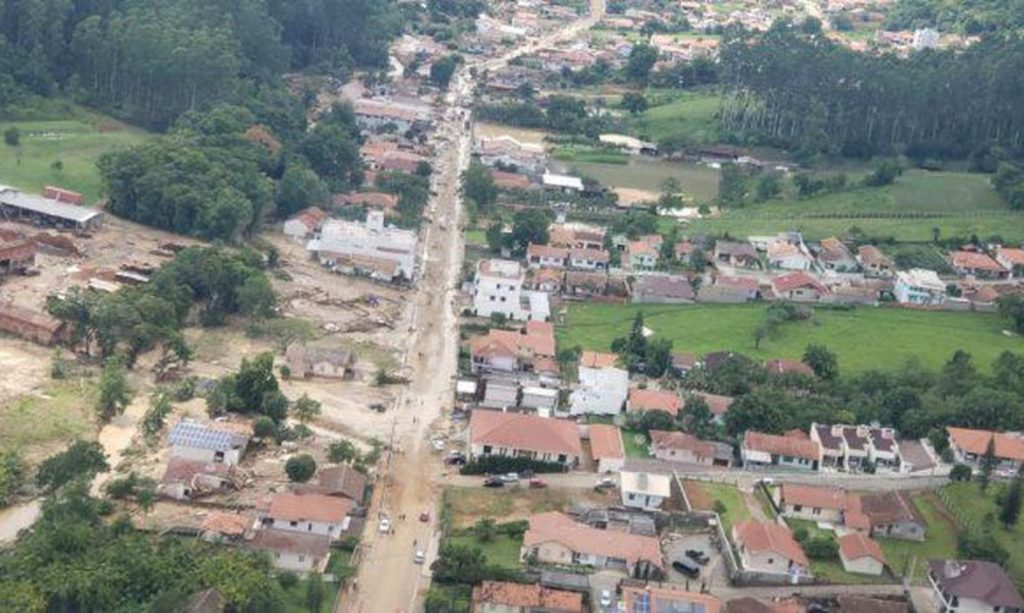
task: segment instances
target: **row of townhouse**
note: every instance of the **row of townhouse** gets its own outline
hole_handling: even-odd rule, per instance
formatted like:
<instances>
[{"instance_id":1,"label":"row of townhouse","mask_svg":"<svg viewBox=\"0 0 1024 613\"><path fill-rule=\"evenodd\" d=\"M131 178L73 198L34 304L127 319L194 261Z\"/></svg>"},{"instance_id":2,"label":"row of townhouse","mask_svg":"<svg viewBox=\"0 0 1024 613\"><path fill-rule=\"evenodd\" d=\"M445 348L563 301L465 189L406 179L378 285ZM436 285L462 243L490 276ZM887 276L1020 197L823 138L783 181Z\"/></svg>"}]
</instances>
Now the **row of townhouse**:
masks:
<instances>
[{"instance_id":1,"label":"row of townhouse","mask_svg":"<svg viewBox=\"0 0 1024 613\"><path fill-rule=\"evenodd\" d=\"M741 455L744 467L767 468L775 467L808 471L835 470L846 472L858 472L872 466L874 470L888 472L908 472L915 467L903 459L896 434L892 429L861 425L824 425L814 423L808 434L797 430L784 436L746 431L741 446Z\"/></svg>"}]
</instances>

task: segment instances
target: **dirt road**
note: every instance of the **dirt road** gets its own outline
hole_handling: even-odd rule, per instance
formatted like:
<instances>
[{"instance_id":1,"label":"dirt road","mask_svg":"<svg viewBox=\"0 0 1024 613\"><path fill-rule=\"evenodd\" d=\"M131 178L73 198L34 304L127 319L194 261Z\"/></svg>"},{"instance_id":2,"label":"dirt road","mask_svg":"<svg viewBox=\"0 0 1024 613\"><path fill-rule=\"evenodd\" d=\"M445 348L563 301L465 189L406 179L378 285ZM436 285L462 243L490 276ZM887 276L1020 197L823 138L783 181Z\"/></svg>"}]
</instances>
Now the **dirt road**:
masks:
<instances>
[{"instance_id":1,"label":"dirt road","mask_svg":"<svg viewBox=\"0 0 1024 613\"><path fill-rule=\"evenodd\" d=\"M430 581L429 566L436 555L438 534L436 520L442 486L440 461L431 446L431 432L441 432L447 409L452 401L454 380L457 373L458 333L454 304L463 255L459 177L470 161L471 133L461 126L469 114L473 85L468 65L463 65L454 78L439 113L437 140L441 147L433 180L435 193L428 215L432 222L425 226L420 271L405 363L410 369L410 383L397 404L392 428L391 445L397 452L386 458L382 477L375 485L358 577L350 592L340 595L337 609L355 612L408 612L421 610L423 594ZM597 13L567 26L562 30L486 63L486 68L499 68L506 62L541 45L572 37L594 24L603 12L604 0L593 0ZM392 532L383 535L377 528L380 516L386 515L392 520ZM416 550L426 551L426 563L418 566L413 559ZM423 510L429 513L430 521L420 522L418 516Z\"/></svg>"}]
</instances>

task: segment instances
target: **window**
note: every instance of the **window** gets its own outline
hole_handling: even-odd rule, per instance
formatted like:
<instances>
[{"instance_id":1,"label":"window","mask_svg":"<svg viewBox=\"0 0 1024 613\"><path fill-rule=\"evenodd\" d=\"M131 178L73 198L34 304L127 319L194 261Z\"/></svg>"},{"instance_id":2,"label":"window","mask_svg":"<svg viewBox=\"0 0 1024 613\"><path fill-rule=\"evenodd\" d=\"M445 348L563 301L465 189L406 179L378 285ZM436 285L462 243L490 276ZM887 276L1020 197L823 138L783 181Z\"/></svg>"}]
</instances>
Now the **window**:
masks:
<instances>
[{"instance_id":1,"label":"window","mask_svg":"<svg viewBox=\"0 0 1024 613\"><path fill-rule=\"evenodd\" d=\"M491 295L489 298L490 301L493 302L497 299L496 298L494 295Z\"/></svg>"},{"instance_id":2,"label":"window","mask_svg":"<svg viewBox=\"0 0 1024 613\"><path fill-rule=\"evenodd\" d=\"M814 508L812 512L815 515L820 515L821 513L821 509L819 508Z\"/></svg>"},{"instance_id":3,"label":"window","mask_svg":"<svg viewBox=\"0 0 1024 613\"><path fill-rule=\"evenodd\" d=\"M500 298L500 302L504 303L507 300L505 296L503 296Z\"/></svg>"},{"instance_id":4,"label":"window","mask_svg":"<svg viewBox=\"0 0 1024 613\"><path fill-rule=\"evenodd\" d=\"M292 521L288 524L292 527L297 527L298 523L297 521Z\"/></svg>"},{"instance_id":5,"label":"window","mask_svg":"<svg viewBox=\"0 0 1024 613\"><path fill-rule=\"evenodd\" d=\"M568 458L565 454L559 454L558 459L559 463L564 463L566 462Z\"/></svg>"},{"instance_id":6,"label":"window","mask_svg":"<svg viewBox=\"0 0 1024 613\"><path fill-rule=\"evenodd\" d=\"M483 452L484 454L488 454L492 453L492 447L486 444L483 448Z\"/></svg>"},{"instance_id":7,"label":"window","mask_svg":"<svg viewBox=\"0 0 1024 613\"><path fill-rule=\"evenodd\" d=\"M305 555L299 555L298 557L298 561L301 562L305 562Z\"/></svg>"},{"instance_id":8,"label":"window","mask_svg":"<svg viewBox=\"0 0 1024 613\"><path fill-rule=\"evenodd\" d=\"M772 558L768 558L767 562L768 564L772 564L774 563L774 559Z\"/></svg>"},{"instance_id":9,"label":"window","mask_svg":"<svg viewBox=\"0 0 1024 613\"><path fill-rule=\"evenodd\" d=\"M802 510L802 505L794 505L793 507L793 511L796 512L801 512Z\"/></svg>"},{"instance_id":10,"label":"window","mask_svg":"<svg viewBox=\"0 0 1024 613\"><path fill-rule=\"evenodd\" d=\"M628 495L628 499L631 500L635 500L636 497L634 493L629 493Z\"/></svg>"}]
</instances>

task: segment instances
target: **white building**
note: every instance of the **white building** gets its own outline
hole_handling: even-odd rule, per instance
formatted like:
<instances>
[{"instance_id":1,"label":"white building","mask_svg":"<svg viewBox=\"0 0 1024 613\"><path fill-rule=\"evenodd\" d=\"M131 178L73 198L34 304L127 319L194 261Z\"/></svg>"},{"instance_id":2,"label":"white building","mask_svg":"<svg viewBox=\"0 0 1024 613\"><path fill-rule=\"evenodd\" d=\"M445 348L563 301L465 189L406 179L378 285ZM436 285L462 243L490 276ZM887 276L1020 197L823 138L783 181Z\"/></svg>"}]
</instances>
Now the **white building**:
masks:
<instances>
[{"instance_id":1,"label":"white building","mask_svg":"<svg viewBox=\"0 0 1024 613\"><path fill-rule=\"evenodd\" d=\"M897 272L893 291L896 299L900 304L924 305L935 306L943 304L946 299L946 285L940 279L935 271L925 269L916 268Z\"/></svg>"},{"instance_id":2,"label":"white building","mask_svg":"<svg viewBox=\"0 0 1024 613\"><path fill-rule=\"evenodd\" d=\"M943 560L933 559L928 561L929 573L928 577L932 588L934 601L939 605L936 610L942 613L1018 613L1024 609L1024 600L1011 579L999 565L992 562L979 560Z\"/></svg>"},{"instance_id":3,"label":"white building","mask_svg":"<svg viewBox=\"0 0 1024 613\"><path fill-rule=\"evenodd\" d=\"M934 29L930 28L922 28L914 31L912 45L915 50L930 49L934 49L938 47L940 42L940 33Z\"/></svg>"},{"instance_id":4,"label":"white building","mask_svg":"<svg viewBox=\"0 0 1024 613\"><path fill-rule=\"evenodd\" d=\"M493 314L499 313L510 319L521 321L546 321L550 316L550 307L547 294L543 292L524 290L525 273L519 263L511 260L490 259L478 261L476 274L472 288L474 313L481 317L489 317Z\"/></svg>"},{"instance_id":5,"label":"white building","mask_svg":"<svg viewBox=\"0 0 1024 613\"><path fill-rule=\"evenodd\" d=\"M246 544L253 550L268 552L275 568L282 571L304 573L309 572L321 573L325 571L330 555L330 538L326 536L274 529L257 530L253 539Z\"/></svg>"},{"instance_id":6,"label":"white building","mask_svg":"<svg viewBox=\"0 0 1024 613\"><path fill-rule=\"evenodd\" d=\"M256 529L270 529L326 536L335 539L340 538L349 525L350 519L348 515L354 506L354 501L344 498L312 493L299 494L291 493L278 493L273 496L266 511L261 513L257 521Z\"/></svg>"},{"instance_id":7,"label":"white building","mask_svg":"<svg viewBox=\"0 0 1024 613\"><path fill-rule=\"evenodd\" d=\"M629 393L629 377L628 372L615 366L616 356L609 354L594 354L585 351L578 367L579 385L571 394L570 403L570 414L574 416L586 414L603 415L614 415L621 412Z\"/></svg>"},{"instance_id":8,"label":"white building","mask_svg":"<svg viewBox=\"0 0 1024 613\"><path fill-rule=\"evenodd\" d=\"M341 220L330 220L324 224L319 236L308 242L307 250L316 255L323 265L340 272L368 275L373 278L386 281L401 279L411 280L415 278L416 259L418 240L415 232L385 225L383 211L370 210L367 214L366 223Z\"/></svg>"},{"instance_id":9,"label":"white building","mask_svg":"<svg viewBox=\"0 0 1024 613\"><path fill-rule=\"evenodd\" d=\"M585 189L581 178L572 176L549 173L544 173L542 177L542 182L545 189L559 190L569 192L581 192Z\"/></svg>"},{"instance_id":10,"label":"white building","mask_svg":"<svg viewBox=\"0 0 1024 613\"><path fill-rule=\"evenodd\" d=\"M650 511L659 509L664 501L671 497L671 479L668 475L643 472L626 471L622 470L620 474L620 487L623 506Z\"/></svg>"},{"instance_id":11,"label":"white building","mask_svg":"<svg viewBox=\"0 0 1024 613\"><path fill-rule=\"evenodd\" d=\"M233 466L238 464L250 438L250 434L242 431L242 426L225 422L207 425L187 419L175 425L169 434L169 443L171 447L171 457L180 458L197 462L222 463Z\"/></svg>"}]
</instances>

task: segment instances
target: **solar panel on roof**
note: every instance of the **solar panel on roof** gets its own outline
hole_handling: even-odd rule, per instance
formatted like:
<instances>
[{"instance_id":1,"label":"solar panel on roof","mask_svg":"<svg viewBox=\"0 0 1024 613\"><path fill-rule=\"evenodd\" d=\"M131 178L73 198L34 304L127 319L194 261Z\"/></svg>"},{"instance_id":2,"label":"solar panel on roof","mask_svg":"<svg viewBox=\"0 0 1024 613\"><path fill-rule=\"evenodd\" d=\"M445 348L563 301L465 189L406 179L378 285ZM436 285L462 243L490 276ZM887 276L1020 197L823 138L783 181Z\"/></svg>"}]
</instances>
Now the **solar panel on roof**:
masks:
<instances>
[{"instance_id":1,"label":"solar panel on roof","mask_svg":"<svg viewBox=\"0 0 1024 613\"><path fill-rule=\"evenodd\" d=\"M199 423L181 422L174 426L169 438L170 445L203 449L218 450L228 450L241 445L246 441L245 437L232 432L210 428Z\"/></svg>"}]
</instances>

